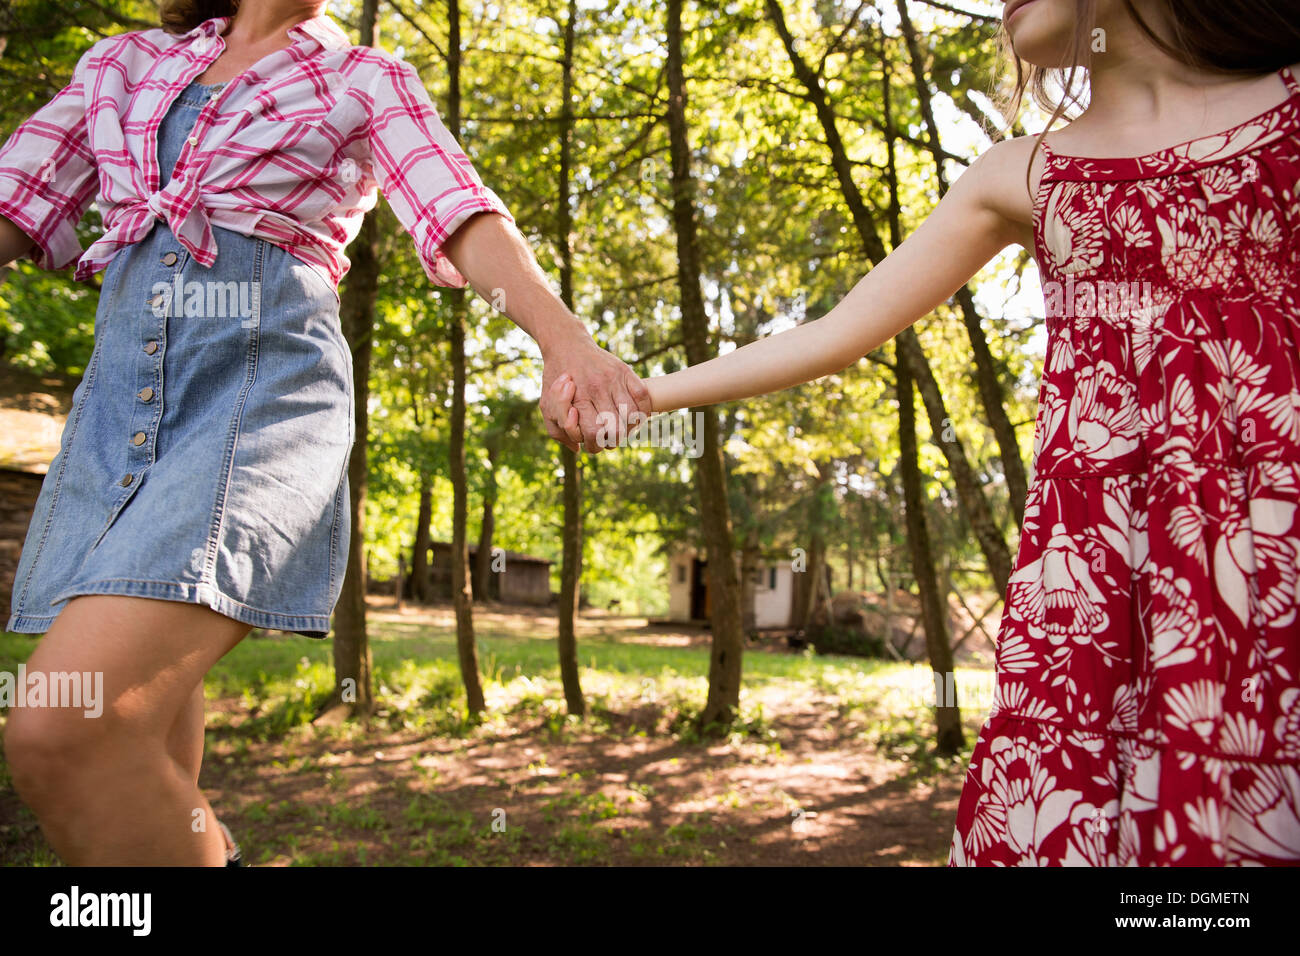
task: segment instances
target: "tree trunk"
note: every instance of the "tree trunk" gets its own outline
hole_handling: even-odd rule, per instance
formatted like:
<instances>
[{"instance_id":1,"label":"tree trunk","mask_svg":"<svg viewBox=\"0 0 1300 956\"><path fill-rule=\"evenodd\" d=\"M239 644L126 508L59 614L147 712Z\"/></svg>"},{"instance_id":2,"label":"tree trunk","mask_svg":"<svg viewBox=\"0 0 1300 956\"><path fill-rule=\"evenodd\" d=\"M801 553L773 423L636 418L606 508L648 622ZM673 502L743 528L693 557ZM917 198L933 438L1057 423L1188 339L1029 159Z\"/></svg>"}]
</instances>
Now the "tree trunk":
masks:
<instances>
[{"instance_id":1,"label":"tree trunk","mask_svg":"<svg viewBox=\"0 0 1300 956\"><path fill-rule=\"evenodd\" d=\"M971 344L976 383L987 418L998 445L1008 488L1011 513L1018 527L1022 522L1027 493L1027 477L1015 431L1006 412L1006 391L980 321L970 286L965 284L957 293L956 297ZM903 34L909 52L914 82L931 152L934 158L939 196L944 197L949 186L944 168L938 128L933 111L931 92L927 80L928 73L922 60L916 32L909 15L906 0L896 0Z\"/></svg>"},{"instance_id":2,"label":"tree trunk","mask_svg":"<svg viewBox=\"0 0 1300 956\"><path fill-rule=\"evenodd\" d=\"M914 330L909 327L897 336L897 356L909 366L909 372L921 395L937 445L944 451L959 503L985 557L991 577L999 593L1005 593L1011 569L1011 554L981 485L957 438L939 386Z\"/></svg>"},{"instance_id":3,"label":"tree trunk","mask_svg":"<svg viewBox=\"0 0 1300 956\"><path fill-rule=\"evenodd\" d=\"M885 556L883 564L878 557L877 564L877 572L885 592L884 629L886 642L897 648L894 642L894 627L896 600L896 592L892 570L890 566L890 556Z\"/></svg>"},{"instance_id":4,"label":"tree trunk","mask_svg":"<svg viewBox=\"0 0 1300 956\"><path fill-rule=\"evenodd\" d=\"M936 751L943 755L956 755L965 744L957 700L952 650L945 611L947 598L940 591L926 519L926 508L916 433L914 390L911 368L896 346L895 374L899 415L899 465L902 475L907 540L920 600L927 651L936 685ZM902 243L897 170L895 159L895 137L890 133L887 144L886 175L890 198L889 221L891 244L895 248ZM883 102L886 127L891 129L890 90L891 76L882 46Z\"/></svg>"},{"instance_id":5,"label":"tree trunk","mask_svg":"<svg viewBox=\"0 0 1300 956\"><path fill-rule=\"evenodd\" d=\"M900 424L900 465L904 490L907 536L914 574L917 580L928 655L937 688L943 687L945 695L936 699L936 750L940 755L959 754L964 744L964 736L957 704L951 647L934 567L933 556L925 516L925 507L915 428L914 390L907 364L899 360L895 363ZM950 699L945 692L950 686L952 690Z\"/></svg>"},{"instance_id":6,"label":"tree trunk","mask_svg":"<svg viewBox=\"0 0 1300 956\"><path fill-rule=\"evenodd\" d=\"M733 553L729 505L717 411L713 405L692 409L694 419L703 423L702 455L696 462L696 476L710 584L712 642L707 701L698 721L701 728L730 726L739 705L743 641L739 583ZM688 361L692 366L712 358L707 317L701 289L701 263L697 241L694 204L695 182L691 169L691 151L686 115L686 93L683 63L682 0L667 0L667 37L668 123L670 135L673 222L675 226L683 336Z\"/></svg>"},{"instance_id":7,"label":"tree trunk","mask_svg":"<svg viewBox=\"0 0 1300 956\"><path fill-rule=\"evenodd\" d=\"M335 690L325 710L341 704L351 717L368 715L373 709L372 658L368 641L366 607L365 525L364 520L367 485L368 391L376 295L378 284L377 229L373 215L365 216L356 240L346 249L352 265L340 298L340 322L352 354L355 440L348 461L349 502L351 527L343 587L334 615L333 661L335 672ZM378 0L363 0L360 29L360 45L373 45Z\"/></svg>"},{"instance_id":8,"label":"tree trunk","mask_svg":"<svg viewBox=\"0 0 1300 956\"><path fill-rule=\"evenodd\" d=\"M823 571L818 580L823 610L828 624L834 624L833 601L833 580L831 566L824 553L823 562Z\"/></svg>"},{"instance_id":9,"label":"tree trunk","mask_svg":"<svg viewBox=\"0 0 1300 956\"><path fill-rule=\"evenodd\" d=\"M582 564L583 536L581 471L576 453L566 448L561 453L564 470L564 515L563 550L557 643L561 676L567 709L570 714L582 715L586 713L585 699L581 686L577 653L576 624L580 593L579 588Z\"/></svg>"},{"instance_id":10,"label":"tree trunk","mask_svg":"<svg viewBox=\"0 0 1300 956\"><path fill-rule=\"evenodd\" d=\"M399 550L398 559L398 567L395 590L395 605L398 612L403 611L404 601L404 591L406 580L405 558L403 553Z\"/></svg>"},{"instance_id":11,"label":"tree trunk","mask_svg":"<svg viewBox=\"0 0 1300 956\"><path fill-rule=\"evenodd\" d=\"M411 567L411 594L414 601L419 604L427 603L433 597L429 570L432 476L428 468L421 468L418 508Z\"/></svg>"},{"instance_id":12,"label":"tree trunk","mask_svg":"<svg viewBox=\"0 0 1300 956\"><path fill-rule=\"evenodd\" d=\"M811 640L811 625L816 609L821 586L821 577L824 573L826 545L824 535L819 532L814 532L811 537L810 544L807 554L807 566L804 574L800 575L801 584L797 596L796 625L803 633L806 639Z\"/></svg>"},{"instance_id":13,"label":"tree trunk","mask_svg":"<svg viewBox=\"0 0 1300 956\"><path fill-rule=\"evenodd\" d=\"M825 573L827 548L826 529L834 511L833 490L830 483L833 474L831 469L825 462L818 462L818 477L810 499L807 525L809 545L805 573L795 579L801 583L796 594L796 625L809 640L811 624L823 586L822 578Z\"/></svg>"},{"instance_id":14,"label":"tree trunk","mask_svg":"<svg viewBox=\"0 0 1300 956\"><path fill-rule=\"evenodd\" d=\"M467 710L472 717L481 714L486 706L480 679L474 628L467 535L468 491L465 460L466 389L465 330L464 316L466 304L463 290L450 290L443 292L451 301L450 338L453 388L449 446L449 476L453 486L452 591L457 627L457 643L459 663L467 697ZM459 0L448 0L448 75L448 129L458 141L461 135L460 86L461 43Z\"/></svg>"},{"instance_id":15,"label":"tree trunk","mask_svg":"<svg viewBox=\"0 0 1300 956\"><path fill-rule=\"evenodd\" d=\"M950 640L956 629L956 621L951 599L953 591L952 572L952 556L950 552L945 552L940 562L940 569L938 573L939 589L945 621L945 628Z\"/></svg>"},{"instance_id":16,"label":"tree trunk","mask_svg":"<svg viewBox=\"0 0 1300 956\"><path fill-rule=\"evenodd\" d=\"M741 552L741 570L740 574L742 607L742 627L746 635L756 632L757 627L755 601L758 585L755 579L762 572L756 531L751 530L747 536Z\"/></svg>"},{"instance_id":17,"label":"tree trunk","mask_svg":"<svg viewBox=\"0 0 1300 956\"><path fill-rule=\"evenodd\" d=\"M494 513L497 496L497 488L495 468L499 455L500 435L491 435L487 441L488 463L482 506L482 515L477 553L474 565L474 577L472 595L477 601L484 602L488 600L492 592L490 588L490 577L492 573L492 552L495 523Z\"/></svg>"},{"instance_id":18,"label":"tree trunk","mask_svg":"<svg viewBox=\"0 0 1300 956\"><path fill-rule=\"evenodd\" d=\"M586 712L577 656L576 625L583 560L583 511L581 474L577 454L562 446L561 457L564 474L561 590L559 602L557 644L561 677L568 713L582 716ZM574 124L573 97L573 64L576 41L577 0L569 0L564 33L560 156L558 192L558 244L560 255L561 299L569 310L573 309L573 290L572 221L570 189L572 138Z\"/></svg>"}]
</instances>

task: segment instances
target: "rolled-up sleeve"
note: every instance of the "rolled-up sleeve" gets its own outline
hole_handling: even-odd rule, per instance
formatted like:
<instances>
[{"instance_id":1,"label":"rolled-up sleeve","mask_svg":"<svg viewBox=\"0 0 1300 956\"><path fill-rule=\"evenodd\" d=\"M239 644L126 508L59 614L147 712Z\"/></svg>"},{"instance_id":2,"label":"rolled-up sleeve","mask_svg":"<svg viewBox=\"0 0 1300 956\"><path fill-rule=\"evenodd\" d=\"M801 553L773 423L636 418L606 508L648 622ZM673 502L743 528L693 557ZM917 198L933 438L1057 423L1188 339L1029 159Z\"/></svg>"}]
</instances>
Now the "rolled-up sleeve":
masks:
<instances>
[{"instance_id":1,"label":"rolled-up sleeve","mask_svg":"<svg viewBox=\"0 0 1300 956\"><path fill-rule=\"evenodd\" d=\"M86 67L95 49L94 45L80 57L71 82L28 119L21 123L0 149L0 214L12 221L34 241L30 256L41 269L61 269L77 261L83 253L75 229L99 191L96 166L88 135L88 97L86 93Z\"/></svg>"},{"instance_id":2,"label":"rolled-up sleeve","mask_svg":"<svg viewBox=\"0 0 1300 956\"><path fill-rule=\"evenodd\" d=\"M379 71L374 89L370 91L372 110L369 129L369 141L376 181L398 219L412 237L426 274L434 284L457 288L466 286L466 280L442 252L443 245L460 225L478 212L494 212L514 221L501 199L483 184L470 161L441 120L417 72L408 62L394 58Z\"/></svg>"}]
</instances>

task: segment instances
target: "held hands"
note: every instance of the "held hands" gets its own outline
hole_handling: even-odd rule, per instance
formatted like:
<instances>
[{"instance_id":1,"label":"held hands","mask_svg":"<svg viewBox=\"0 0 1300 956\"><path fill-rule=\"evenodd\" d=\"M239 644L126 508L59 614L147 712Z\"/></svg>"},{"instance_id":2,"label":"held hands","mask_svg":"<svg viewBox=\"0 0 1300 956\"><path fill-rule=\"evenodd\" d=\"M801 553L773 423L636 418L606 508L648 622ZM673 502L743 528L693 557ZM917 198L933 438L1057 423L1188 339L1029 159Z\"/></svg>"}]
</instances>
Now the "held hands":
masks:
<instances>
[{"instance_id":1,"label":"held hands","mask_svg":"<svg viewBox=\"0 0 1300 956\"><path fill-rule=\"evenodd\" d=\"M614 446L618 436L635 428L653 411L649 392L636 374L624 363L598 346L588 338L544 354L543 393L539 403L549 436L575 452L581 447L592 453Z\"/></svg>"},{"instance_id":2,"label":"held hands","mask_svg":"<svg viewBox=\"0 0 1300 956\"><path fill-rule=\"evenodd\" d=\"M476 214L457 229L443 246L445 255L479 294L489 301L538 342L544 362L543 393L539 403L549 436L577 453L580 446L593 453L617 443L610 437L626 434L652 411L649 391L628 366L596 345L584 325L555 294L520 232L500 215Z\"/></svg>"}]
</instances>

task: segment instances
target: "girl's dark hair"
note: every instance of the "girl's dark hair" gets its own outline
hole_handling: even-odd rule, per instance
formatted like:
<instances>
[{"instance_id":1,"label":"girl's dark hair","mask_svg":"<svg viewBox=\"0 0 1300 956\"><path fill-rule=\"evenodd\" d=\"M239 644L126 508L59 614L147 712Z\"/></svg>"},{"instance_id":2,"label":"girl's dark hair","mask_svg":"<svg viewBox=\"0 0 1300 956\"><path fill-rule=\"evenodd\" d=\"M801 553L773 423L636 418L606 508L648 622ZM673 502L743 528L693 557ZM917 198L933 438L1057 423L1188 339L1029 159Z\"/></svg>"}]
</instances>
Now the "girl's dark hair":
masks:
<instances>
[{"instance_id":1,"label":"girl's dark hair","mask_svg":"<svg viewBox=\"0 0 1300 956\"><path fill-rule=\"evenodd\" d=\"M1235 0L1229 7L1220 0L1157 0L1161 19L1169 27L1167 39L1137 11L1133 0L1122 0L1126 11L1155 46L1183 63L1216 73L1253 75L1273 72L1300 61L1300 0ZM1003 56L1015 65L1015 81L1009 94L1002 99L1003 115L1009 128L1014 123L1028 92L1034 103L1051 115L1045 130L1049 129L1073 107L1083 105L1087 74L1093 58L1093 38L1097 17L1097 0L1076 0L1076 26L1067 67L1051 69L1028 64L1014 53L1005 25L999 32ZM1060 93L1052 92L1049 83L1059 86Z\"/></svg>"},{"instance_id":2,"label":"girl's dark hair","mask_svg":"<svg viewBox=\"0 0 1300 956\"><path fill-rule=\"evenodd\" d=\"M160 5L160 18L162 29L174 34L185 34L210 18L233 16L239 5L240 0L164 0Z\"/></svg>"}]
</instances>

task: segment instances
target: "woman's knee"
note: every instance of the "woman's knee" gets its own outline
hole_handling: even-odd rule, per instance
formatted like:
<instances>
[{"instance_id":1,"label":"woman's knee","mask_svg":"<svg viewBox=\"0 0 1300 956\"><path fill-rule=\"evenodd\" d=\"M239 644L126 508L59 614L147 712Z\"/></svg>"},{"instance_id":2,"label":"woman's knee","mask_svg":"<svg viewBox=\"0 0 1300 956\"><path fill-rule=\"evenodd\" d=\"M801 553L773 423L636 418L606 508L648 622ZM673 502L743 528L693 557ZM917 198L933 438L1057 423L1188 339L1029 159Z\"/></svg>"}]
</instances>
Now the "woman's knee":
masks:
<instances>
[{"instance_id":1,"label":"woman's knee","mask_svg":"<svg viewBox=\"0 0 1300 956\"><path fill-rule=\"evenodd\" d=\"M108 743L107 726L100 720L66 707L14 707L9 713L3 741L7 766L15 788L24 798L37 797L72 786L103 762L114 758Z\"/></svg>"},{"instance_id":2,"label":"woman's knee","mask_svg":"<svg viewBox=\"0 0 1300 956\"><path fill-rule=\"evenodd\" d=\"M96 681L94 707L18 707L11 709L3 745L15 787L28 803L45 795L80 792L121 773L145 772L166 754L180 716L191 706L206 669L245 635L249 627L197 606L141 599L94 595L72 599L28 660L28 672L89 676Z\"/></svg>"}]
</instances>

